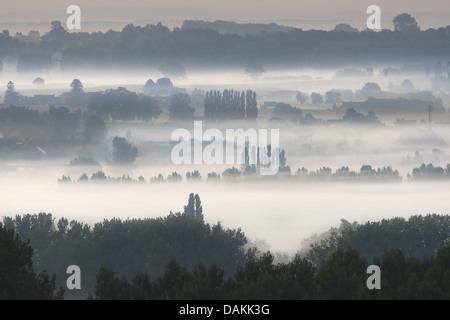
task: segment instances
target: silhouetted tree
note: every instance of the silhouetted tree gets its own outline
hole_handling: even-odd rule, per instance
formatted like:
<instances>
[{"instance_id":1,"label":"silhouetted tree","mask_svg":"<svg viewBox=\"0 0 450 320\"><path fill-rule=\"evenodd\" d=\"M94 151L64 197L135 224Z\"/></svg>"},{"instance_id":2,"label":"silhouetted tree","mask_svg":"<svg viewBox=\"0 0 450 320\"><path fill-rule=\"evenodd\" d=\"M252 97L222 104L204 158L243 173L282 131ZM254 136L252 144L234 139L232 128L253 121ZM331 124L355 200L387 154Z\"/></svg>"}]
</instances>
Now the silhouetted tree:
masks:
<instances>
[{"instance_id":1,"label":"silhouetted tree","mask_svg":"<svg viewBox=\"0 0 450 320\"><path fill-rule=\"evenodd\" d=\"M68 100L68 104L71 106L83 106L87 103L86 94L84 91L83 86L80 80L78 79L73 79L73 80L70 85L71 89L71 90L67 95Z\"/></svg>"},{"instance_id":2,"label":"silhouetted tree","mask_svg":"<svg viewBox=\"0 0 450 320\"><path fill-rule=\"evenodd\" d=\"M93 95L89 102L88 108L100 116L106 118L110 118L117 120L128 121L141 120L146 122L158 118L161 113L157 100L148 96L139 95L135 92L130 91L123 87L119 87L116 89L109 89L103 92L99 92Z\"/></svg>"},{"instance_id":3,"label":"silhouetted tree","mask_svg":"<svg viewBox=\"0 0 450 320\"><path fill-rule=\"evenodd\" d=\"M302 104L305 103L307 100L307 96L306 94L302 92L298 92L296 95L297 104L298 103Z\"/></svg>"},{"instance_id":4,"label":"silhouetted tree","mask_svg":"<svg viewBox=\"0 0 450 320\"><path fill-rule=\"evenodd\" d=\"M4 104L7 105L15 105L17 106L20 102L21 104L22 96L16 91L15 90L14 83L11 81L9 81L7 85L7 90L5 91L4 100Z\"/></svg>"},{"instance_id":5,"label":"silhouetted tree","mask_svg":"<svg viewBox=\"0 0 450 320\"><path fill-rule=\"evenodd\" d=\"M358 31L358 29L352 27L348 24L340 23L342 24L337 24L334 29L334 31L340 31L344 32L357 33Z\"/></svg>"},{"instance_id":6,"label":"silhouetted tree","mask_svg":"<svg viewBox=\"0 0 450 320\"><path fill-rule=\"evenodd\" d=\"M319 104L323 103L323 96L321 94L317 93L313 93L315 92L311 93L310 98L311 98L311 102L314 104Z\"/></svg>"},{"instance_id":7,"label":"silhouetted tree","mask_svg":"<svg viewBox=\"0 0 450 320\"><path fill-rule=\"evenodd\" d=\"M113 162L120 164L133 163L138 155L138 151L136 147L132 146L132 144L128 142L125 138L116 136L113 140Z\"/></svg>"},{"instance_id":8,"label":"silhouetted tree","mask_svg":"<svg viewBox=\"0 0 450 320\"><path fill-rule=\"evenodd\" d=\"M204 219L203 214L203 210L201 204L200 196L197 194L191 193L189 196L188 200L188 204L184 207L184 214L193 217L202 223Z\"/></svg>"},{"instance_id":9,"label":"silhouetted tree","mask_svg":"<svg viewBox=\"0 0 450 320\"><path fill-rule=\"evenodd\" d=\"M205 120L213 121L243 119L256 119L258 114L257 102L256 97L256 93L251 90L241 92L227 89L222 92L218 91L213 91L207 92L204 102L205 109L204 114Z\"/></svg>"},{"instance_id":10,"label":"silhouetted tree","mask_svg":"<svg viewBox=\"0 0 450 320\"><path fill-rule=\"evenodd\" d=\"M420 31L420 30L416 21L414 17L413 18L410 14L404 13L403 14L397 15L393 20L394 30L400 32L416 32Z\"/></svg>"},{"instance_id":11,"label":"silhouetted tree","mask_svg":"<svg viewBox=\"0 0 450 320\"><path fill-rule=\"evenodd\" d=\"M362 93L363 93L365 97L376 97L380 95L381 91L381 89L377 83L371 82L369 82L365 84L362 89Z\"/></svg>"},{"instance_id":12,"label":"silhouetted tree","mask_svg":"<svg viewBox=\"0 0 450 320\"><path fill-rule=\"evenodd\" d=\"M341 101L341 94L339 91L335 90L330 90L332 91L327 91L325 95L325 103L329 104L340 103Z\"/></svg>"},{"instance_id":13,"label":"silhouetted tree","mask_svg":"<svg viewBox=\"0 0 450 320\"><path fill-rule=\"evenodd\" d=\"M13 229L7 230L0 222L0 300L39 300L62 299L64 296L64 290L60 289L56 294L54 293L56 276L50 277L46 272L36 273L33 267L32 257L34 251L29 241L25 242L15 233Z\"/></svg>"},{"instance_id":14,"label":"silhouetted tree","mask_svg":"<svg viewBox=\"0 0 450 320\"><path fill-rule=\"evenodd\" d=\"M34 79L32 83L33 84L37 85L41 85L45 83L44 79L40 78L42 77L38 77Z\"/></svg>"},{"instance_id":15,"label":"silhouetted tree","mask_svg":"<svg viewBox=\"0 0 450 320\"><path fill-rule=\"evenodd\" d=\"M164 78L160 78L156 80L155 86L158 88L164 88L168 89L173 88L173 85L170 79L166 77Z\"/></svg>"},{"instance_id":16,"label":"silhouetted tree","mask_svg":"<svg viewBox=\"0 0 450 320\"><path fill-rule=\"evenodd\" d=\"M277 103L272 113L276 116L295 122L299 122L303 119L303 114L302 110L295 107L293 107L289 104L283 103Z\"/></svg>"},{"instance_id":17,"label":"silhouetted tree","mask_svg":"<svg viewBox=\"0 0 450 320\"><path fill-rule=\"evenodd\" d=\"M171 96L169 104L169 118L173 120L188 119L192 118L195 111L195 109L190 106L190 95L183 93L178 93Z\"/></svg>"},{"instance_id":18,"label":"silhouetted tree","mask_svg":"<svg viewBox=\"0 0 450 320\"><path fill-rule=\"evenodd\" d=\"M261 77L263 73L267 72L266 71L263 65L258 63L252 62L251 63L247 63L245 67L245 73L251 77L249 78L256 79L257 79Z\"/></svg>"},{"instance_id":19,"label":"silhouetted tree","mask_svg":"<svg viewBox=\"0 0 450 320\"><path fill-rule=\"evenodd\" d=\"M56 48L55 49L63 44L66 38L67 34L67 32L60 21L55 20L51 22L51 29L48 33L43 36L42 35L42 40L48 45L50 44L52 48Z\"/></svg>"}]
</instances>

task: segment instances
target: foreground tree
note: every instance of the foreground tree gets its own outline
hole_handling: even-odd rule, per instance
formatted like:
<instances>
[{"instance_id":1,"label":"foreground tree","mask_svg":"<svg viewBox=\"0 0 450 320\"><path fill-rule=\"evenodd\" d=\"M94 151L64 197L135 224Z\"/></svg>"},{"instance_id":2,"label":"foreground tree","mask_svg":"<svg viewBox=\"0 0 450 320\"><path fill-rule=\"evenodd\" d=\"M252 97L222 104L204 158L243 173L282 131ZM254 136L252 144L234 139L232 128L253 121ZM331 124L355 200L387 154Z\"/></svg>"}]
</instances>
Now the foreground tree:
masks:
<instances>
[{"instance_id":1,"label":"foreground tree","mask_svg":"<svg viewBox=\"0 0 450 320\"><path fill-rule=\"evenodd\" d=\"M26 300L38 300L62 299L65 292L61 289L54 295L56 277L54 274L51 278L46 272L35 273L32 260L33 250L29 242L23 242L19 236L14 234L14 230L7 230L0 222L0 300L11 300L15 299Z\"/></svg>"}]
</instances>

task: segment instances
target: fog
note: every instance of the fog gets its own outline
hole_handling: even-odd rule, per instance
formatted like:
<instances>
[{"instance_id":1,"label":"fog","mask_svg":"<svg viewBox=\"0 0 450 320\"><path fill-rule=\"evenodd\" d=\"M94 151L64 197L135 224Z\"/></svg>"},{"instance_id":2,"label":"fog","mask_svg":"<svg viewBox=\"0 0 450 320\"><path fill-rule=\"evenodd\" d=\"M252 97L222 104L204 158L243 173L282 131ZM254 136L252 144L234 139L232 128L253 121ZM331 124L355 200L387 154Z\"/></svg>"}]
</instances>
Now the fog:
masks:
<instances>
[{"instance_id":1,"label":"fog","mask_svg":"<svg viewBox=\"0 0 450 320\"><path fill-rule=\"evenodd\" d=\"M341 218L362 223L388 218L430 213L448 214L448 183L395 183L389 184L341 183L257 182L234 183L230 182L193 182L136 185L94 184L62 185L57 183L56 178L62 170L51 167L39 167L29 163L9 164L10 172L3 171L0 176L1 184L2 204L0 214L4 216L13 216L19 214L44 212L51 213L58 219L62 217L73 219L91 224L116 217L121 219L134 218L152 218L166 216L171 211L182 212L189 193L194 192L200 194L206 222L212 224L222 221L224 226L232 228L242 228L250 240L263 239L267 241L272 251L293 253L300 249L300 242L314 233L322 233L332 226L338 227Z\"/></svg>"},{"instance_id":2,"label":"fog","mask_svg":"<svg viewBox=\"0 0 450 320\"><path fill-rule=\"evenodd\" d=\"M280 130L280 148L286 149L287 163L291 169L292 177L288 179L237 178L213 182L205 180L208 172L216 172L220 174L232 165L175 165L171 162L169 141L171 132L180 127L192 130L193 123L187 121L181 124L164 125L115 123L108 123L108 142L115 135L124 136L128 133L133 143L139 147L140 153L134 165L125 167L111 165L104 160L111 155L111 148L108 144L96 151L75 148L59 152L57 156L31 160L26 158L12 159L3 159L0 171L1 216L13 216L27 213L50 212L58 219L64 217L91 224L115 217L123 219L161 217L173 212L182 212L190 192L198 193L201 197L206 222L212 224L221 221L226 228L242 228L251 242L261 238L266 241L272 251L294 253L300 249L300 240L340 225L340 218L361 223L389 218L431 213L448 214L448 182L412 182L407 179L408 174L422 163L431 163L445 167L450 161L450 127L446 125L417 124L413 126L396 126L391 124L382 127L321 125L297 126L288 123L278 127L271 126ZM294 175L297 169L304 167L311 171L327 166L334 171L345 165L355 171L368 164L375 168L389 166L398 171L402 178L401 182L312 182L297 180ZM129 175L135 179L142 175L147 183L86 183L76 182L83 172L89 176L100 170L110 177ZM76 156L88 154L100 161L100 167L76 167L67 165ZM148 183L150 178L160 173L165 177L175 170L183 176L183 181L178 183ZM185 173L193 170L200 170L203 181L186 182ZM159 143L165 147L155 154L145 143ZM208 127L214 127L224 131L230 124L204 124L204 130ZM74 182L67 184L57 182L64 175L70 176ZM267 127L267 123L259 120L253 127ZM244 127L235 122L233 128Z\"/></svg>"},{"instance_id":3,"label":"fog","mask_svg":"<svg viewBox=\"0 0 450 320\"><path fill-rule=\"evenodd\" d=\"M263 107L264 102L273 100L290 104L323 120L341 119L346 110L331 112L331 104L299 104L292 92L301 91L307 93L317 92L323 95L331 89L358 91L368 82L376 82L384 92L395 90L406 79L412 80L417 92L432 89L430 79L420 73L383 77L381 68L373 70L373 75L362 77L337 77L336 72L342 69L269 69L258 79L251 78L242 70L224 70L205 72L187 68L185 77L172 77L173 84L191 93L196 88L206 91L228 89L242 90L251 89L256 91L260 110L258 121L249 126L256 128L276 128L280 130L280 147L286 150L287 161L293 177L297 170L303 167L311 171L328 166L334 171L345 165L356 172L364 165L371 165L374 169L390 166L402 176L401 182L381 183L355 182L304 182L294 179L240 179L216 182L205 181L209 172L221 173L231 166L185 165L176 166L171 162L169 142L171 132L180 127L192 130L193 121L178 123L128 123L117 121L107 123L108 135L107 140L100 148L82 149L68 147L58 151L57 155L33 160L26 158L2 158L0 173L1 217L42 212L52 213L56 219L63 217L91 224L116 217L123 219L164 217L171 212L182 212L190 192L200 194L206 223L214 224L221 221L226 228L242 228L251 241L266 240L272 251L294 253L300 249L301 240L339 225L341 219L363 223L388 218L431 213L448 214L448 182L410 182L407 178L414 168L425 162L444 167L450 162L450 126L436 122L450 120L448 110L439 115L431 126L428 122L428 110L402 115L407 119L417 120L417 124L409 126L395 126L398 115L375 111L384 126L337 125L332 122L318 125L300 126L285 122L281 124L271 123L272 109ZM59 95L70 90L69 84L75 78L81 79L86 93L123 86L132 91L142 92L145 81L165 76L157 68L134 71L114 70L16 74L12 68L5 68L0 77L1 84L13 80L17 91L24 95L45 94ZM111 155L110 141L115 135L128 136L139 149L139 155L133 167L110 166L105 159ZM108 183L76 183L82 172L90 176L100 169L113 178L127 174L136 179L141 175L147 180L146 184ZM91 156L100 161L100 167L93 168L68 166L69 160L81 155ZM160 173L165 177L175 171L183 175L183 182L152 184L147 181ZM186 182L185 173L193 170L199 170L204 178L199 182ZM247 125L236 122L204 125L222 130ZM450 105L446 92L433 93L442 99L445 110ZM69 184L57 183L62 175L69 175L74 182ZM45 85L38 86L30 84L38 76L45 78ZM160 151L151 152L152 142L163 146ZM290 91L282 97L275 95L280 91ZM203 105L196 105L197 111L202 110Z\"/></svg>"},{"instance_id":4,"label":"fog","mask_svg":"<svg viewBox=\"0 0 450 320\"><path fill-rule=\"evenodd\" d=\"M415 92L432 90L432 79L421 73L414 71L397 75L383 76L383 67L377 68L372 68L373 74L369 75L351 76L340 76L336 74L346 68L335 68L311 69L287 67L283 68L266 68L264 73L256 78L250 77L245 71L245 65L240 68L233 67L203 70L187 67L185 76L169 76L175 86L186 89L188 93L197 88L205 90L216 89L246 89L251 88L257 91L259 104L270 97L267 93L281 91L300 91L308 93L317 92L323 94L330 90L360 90L368 82L376 82L383 91L399 92L403 80L409 80L413 83ZM27 72L17 73L16 66L5 66L0 76L0 83L14 82L16 90L27 96L32 96L36 94L52 94L57 95L70 90L70 83L75 78L80 79L86 92L91 92L114 88L121 86L137 92L142 92L144 84L150 79L155 80L167 76L156 67L132 68L114 68L93 70L80 68L76 70L64 71L55 69L54 72ZM42 77L45 81L45 85L31 84L36 77ZM448 99L446 92L435 92L438 96L442 96ZM296 103L294 94L286 103ZM351 70L364 71L365 67L349 69Z\"/></svg>"}]
</instances>

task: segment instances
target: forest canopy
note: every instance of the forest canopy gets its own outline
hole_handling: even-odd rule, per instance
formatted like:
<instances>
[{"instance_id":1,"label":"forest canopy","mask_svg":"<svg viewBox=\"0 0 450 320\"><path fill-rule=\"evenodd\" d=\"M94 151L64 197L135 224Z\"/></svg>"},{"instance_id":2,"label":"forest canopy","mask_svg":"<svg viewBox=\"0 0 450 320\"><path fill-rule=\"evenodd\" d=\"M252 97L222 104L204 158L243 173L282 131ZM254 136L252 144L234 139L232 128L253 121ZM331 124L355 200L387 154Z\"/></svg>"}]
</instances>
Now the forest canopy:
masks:
<instances>
[{"instance_id":1,"label":"forest canopy","mask_svg":"<svg viewBox=\"0 0 450 320\"><path fill-rule=\"evenodd\" d=\"M44 277L49 284L44 298L61 297L62 293L52 295L56 287L65 287L66 267L76 262L83 272L83 290L66 291L65 297L84 299L89 296L95 299L199 299L211 298L224 299L406 299L434 298L447 300L450 288L445 280L448 275L450 263L449 257L450 219L448 215L438 215L412 216L408 219L395 218L361 224L344 221L339 229L333 228L326 234L305 239L310 245L289 259L276 262L276 254L269 252L260 252L256 246L250 244L242 229L225 229L220 222L212 226L204 222L202 206L198 195L191 194L183 213L171 213L163 218L121 220L117 219L105 220L92 226L74 220L70 221L64 218L57 220L50 214L43 213L4 218L1 234L22 247L20 238L29 239L32 247L26 244L23 250L26 254L29 268L33 264L35 270L44 270L56 275L56 280ZM380 265L383 271L383 289L377 293L368 291L365 286L366 270L370 264ZM6 276L7 260L1 259L0 277ZM2 240L0 253L7 254L7 244ZM35 273L30 269L30 282L35 283ZM401 277L396 279L396 270L403 270ZM37 295L40 289L34 289Z\"/></svg>"}]
</instances>

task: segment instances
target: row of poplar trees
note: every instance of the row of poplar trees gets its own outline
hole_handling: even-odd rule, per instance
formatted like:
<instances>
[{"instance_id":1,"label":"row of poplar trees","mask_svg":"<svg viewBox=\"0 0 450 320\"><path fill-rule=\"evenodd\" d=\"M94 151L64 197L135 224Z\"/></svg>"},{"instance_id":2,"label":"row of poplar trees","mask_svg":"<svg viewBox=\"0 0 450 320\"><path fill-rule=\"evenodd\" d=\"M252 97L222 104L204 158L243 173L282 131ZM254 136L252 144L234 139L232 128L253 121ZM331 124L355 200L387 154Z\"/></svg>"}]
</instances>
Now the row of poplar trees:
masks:
<instances>
[{"instance_id":1,"label":"row of poplar trees","mask_svg":"<svg viewBox=\"0 0 450 320\"><path fill-rule=\"evenodd\" d=\"M249 90L241 92L227 89L222 92L216 90L207 92L205 100L205 111L204 116L206 121L217 121L243 119L256 119L258 113L256 95L255 91Z\"/></svg>"}]
</instances>

